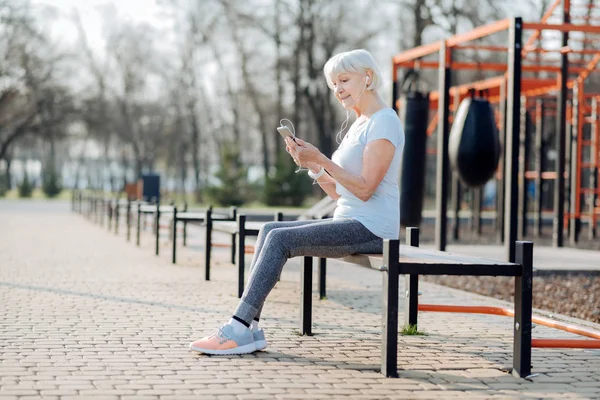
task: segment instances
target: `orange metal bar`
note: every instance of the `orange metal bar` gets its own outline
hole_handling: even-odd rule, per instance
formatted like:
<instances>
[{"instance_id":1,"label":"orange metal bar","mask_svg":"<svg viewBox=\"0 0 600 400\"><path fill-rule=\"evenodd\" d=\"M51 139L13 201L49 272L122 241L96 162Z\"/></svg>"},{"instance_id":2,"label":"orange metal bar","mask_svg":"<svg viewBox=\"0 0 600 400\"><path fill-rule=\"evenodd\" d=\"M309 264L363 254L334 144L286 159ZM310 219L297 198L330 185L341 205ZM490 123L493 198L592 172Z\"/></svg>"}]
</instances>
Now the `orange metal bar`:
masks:
<instances>
[{"instance_id":1,"label":"orange metal bar","mask_svg":"<svg viewBox=\"0 0 600 400\"><path fill-rule=\"evenodd\" d=\"M465 306L449 305L427 304L419 304L418 311L445 312L469 313L499 315L513 317L514 315L514 311L506 308L485 306ZM548 327L557 329L598 340L590 341L585 342L597 342L600 346L600 332L587 328L560 322L546 318L533 316L531 322Z\"/></svg>"},{"instance_id":2,"label":"orange metal bar","mask_svg":"<svg viewBox=\"0 0 600 400\"><path fill-rule=\"evenodd\" d=\"M600 349L600 340L587 340L565 339L532 339L532 347L539 348L585 348Z\"/></svg>"},{"instance_id":3,"label":"orange metal bar","mask_svg":"<svg viewBox=\"0 0 600 400\"><path fill-rule=\"evenodd\" d=\"M551 17L555 10L560 4L562 0L555 0L555 2L550 6L546 12L542 17L540 22L542 23L546 23L549 18ZM534 44L535 42L539 37L541 33L541 31L539 30L535 32L530 36L525 44L524 48L526 49ZM525 55L527 51L528 50L525 50Z\"/></svg>"},{"instance_id":4,"label":"orange metal bar","mask_svg":"<svg viewBox=\"0 0 600 400\"><path fill-rule=\"evenodd\" d=\"M550 30L564 32L585 32L595 34L600 34L600 26L590 25L578 25L569 23L553 24L543 23L539 23L523 22L523 29L536 30Z\"/></svg>"},{"instance_id":5,"label":"orange metal bar","mask_svg":"<svg viewBox=\"0 0 600 400\"><path fill-rule=\"evenodd\" d=\"M439 118L437 112L433 117L429 124L427 128L427 135L428 137L431 136L437 127L438 122Z\"/></svg>"},{"instance_id":6,"label":"orange metal bar","mask_svg":"<svg viewBox=\"0 0 600 400\"><path fill-rule=\"evenodd\" d=\"M583 82L596 67L600 61L600 50L596 55L586 66L584 71L580 73L579 78L578 76L577 81L583 83Z\"/></svg>"},{"instance_id":7,"label":"orange metal bar","mask_svg":"<svg viewBox=\"0 0 600 400\"><path fill-rule=\"evenodd\" d=\"M510 23L510 19L504 19L478 28L477 28L465 33L456 35L446 39L446 44L448 47L452 47L499 32L509 29ZM393 63L396 65L409 61L415 60L435 53L439 51L443 42L444 41L438 41L433 43L417 47L403 52L393 57Z\"/></svg>"}]
</instances>

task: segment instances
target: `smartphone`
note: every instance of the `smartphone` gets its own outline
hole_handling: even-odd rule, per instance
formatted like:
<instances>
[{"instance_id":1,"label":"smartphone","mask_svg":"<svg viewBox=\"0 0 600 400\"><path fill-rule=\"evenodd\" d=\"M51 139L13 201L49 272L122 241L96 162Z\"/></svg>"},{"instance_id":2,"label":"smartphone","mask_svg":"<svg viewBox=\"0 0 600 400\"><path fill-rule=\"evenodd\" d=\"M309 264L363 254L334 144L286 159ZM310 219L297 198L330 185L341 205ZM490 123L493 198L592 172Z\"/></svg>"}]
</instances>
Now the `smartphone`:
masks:
<instances>
[{"instance_id":1,"label":"smartphone","mask_svg":"<svg viewBox=\"0 0 600 400\"><path fill-rule=\"evenodd\" d=\"M296 143L294 135L291 131L287 126L279 126L281 127L277 127L277 130L284 139L287 137L291 137Z\"/></svg>"}]
</instances>

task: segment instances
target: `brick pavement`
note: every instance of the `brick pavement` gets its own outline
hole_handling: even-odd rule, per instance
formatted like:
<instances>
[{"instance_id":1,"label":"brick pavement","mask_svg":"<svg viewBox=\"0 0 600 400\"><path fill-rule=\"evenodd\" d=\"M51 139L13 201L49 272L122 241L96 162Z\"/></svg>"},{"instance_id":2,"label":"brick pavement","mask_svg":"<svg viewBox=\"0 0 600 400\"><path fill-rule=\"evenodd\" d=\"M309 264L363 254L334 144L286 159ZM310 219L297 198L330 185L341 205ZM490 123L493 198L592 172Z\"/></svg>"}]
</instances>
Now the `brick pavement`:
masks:
<instances>
[{"instance_id":1,"label":"brick pavement","mask_svg":"<svg viewBox=\"0 0 600 400\"><path fill-rule=\"evenodd\" d=\"M169 245L164 241L162 255L155 258L149 231L143 235L141 249L75 214L56 210L28 212L27 208L5 211L0 202L0 316L0 344L0 400L35 398L179 399L194 398L244 399L391 398L600 398L600 350L533 349L533 373L538 374L529 380L517 379L501 370L511 365L512 351L511 320L496 316L432 313L420 313L420 326L428 336L401 336L399 346L400 379L386 379L379 374L381 281L380 273L340 263L330 263L327 301L314 300L314 337L298 336L299 304L298 260L291 260L275 290L268 300L263 317L269 345L268 350L247 356L211 357L195 355L186 349L190 340L205 335L229 317L237 302L234 267L226 262L227 250L220 251L211 282L204 282L201 252L182 249L179 266L169 264ZM422 303L507 305L499 301L424 282ZM536 325L533 337L575 337Z\"/></svg>"}]
</instances>

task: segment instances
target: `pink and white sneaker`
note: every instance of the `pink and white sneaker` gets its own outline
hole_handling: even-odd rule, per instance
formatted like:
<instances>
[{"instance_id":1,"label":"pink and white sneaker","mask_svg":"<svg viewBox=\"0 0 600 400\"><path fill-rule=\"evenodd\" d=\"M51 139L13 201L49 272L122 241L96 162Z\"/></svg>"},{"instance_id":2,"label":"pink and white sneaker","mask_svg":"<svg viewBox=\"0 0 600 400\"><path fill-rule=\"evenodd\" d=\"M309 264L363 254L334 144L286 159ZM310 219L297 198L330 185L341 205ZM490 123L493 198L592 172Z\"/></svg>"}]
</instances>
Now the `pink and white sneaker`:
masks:
<instances>
[{"instance_id":1,"label":"pink and white sneaker","mask_svg":"<svg viewBox=\"0 0 600 400\"><path fill-rule=\"evenodd\" d=\"M250 329L245 329L243 333L236 335L231 325L226 324L216 330L210 335L194 342L190 343L189 347L191 350L206 354L215 355L225 355L246 354L251 353L257 350L255 343L253 334Z\"/></svg>"}]
</instances>

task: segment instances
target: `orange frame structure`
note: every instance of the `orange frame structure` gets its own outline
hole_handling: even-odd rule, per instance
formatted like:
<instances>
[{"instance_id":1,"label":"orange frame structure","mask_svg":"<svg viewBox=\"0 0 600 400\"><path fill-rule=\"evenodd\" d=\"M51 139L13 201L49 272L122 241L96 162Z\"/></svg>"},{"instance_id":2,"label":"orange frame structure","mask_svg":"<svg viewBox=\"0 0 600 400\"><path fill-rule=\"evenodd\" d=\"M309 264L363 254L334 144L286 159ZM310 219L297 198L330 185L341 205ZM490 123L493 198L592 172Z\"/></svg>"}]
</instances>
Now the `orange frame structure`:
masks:
<instances>
[{"instance_id":1,"label":"orange frame structure","mask_svg":"<svg viewBox=\"0 0 600 400\"><path fill-rule=\"evenodd\" d=\"M526 113L528 108L535 112L537 122L549 116L556 116L557 137L556 146L558 157L555 171L527 171L520 165L518 190L524 190L528 179L536 180L536 193L542 180L555 180L553 238L555 247L563 247L563 230L567 224L572 245L578 242L582 217L588 224L590 238L596 238L596 228L600 214L600 189L598 185L600 178L600 134L598 106L600 92L588 92L586 86L590 76L600 71L600 15L592 15L593 11L600 10L600 0L580 0L554 0L539 22L518 22L522 31L531 33L521 47L518 74L520 103ZM468 94L469 90L484 91L489 101L500 108L502 116L508 115L502 104L506 101L508 88L509 62L492 61L488 62L462 61L458 55L460 51L483 52L490 54L504 53L510 57L511 47L486 44L485 38L511 31L512 19L504 19L449 38L405 51L392 57L394 85L393 103L397 111L401 105L397 70L402 69L450 71L471 70L489 74L498 72L497 76L449 87L447 94L442 87L430 93L430 110L434 111L427 130L428 135L445 130L439 127L440 119L440 99L445 96L452 100L445 106L451 113ZM519 192L519 196L525 204L519 204L519 236L523 237L527 228L527 196ZM436 232L436 242L442 251L445 246L445 221L441 224L443 232ZM552 46L552 39L542 37L544 33L558 33L556 46ZM498 214L505 215L504 200L501 196L498 206ZM537 218L536 235L541 231L541 211ZM498 179L508 178L501 166L497 174ZM499 186L498 194L503 197L508 189ZM505 134L506 124L501 117L500 125ZM565 197L566 182L570 188L570 195ZM587 151L590 155L589 160L582 158ZM590 178L584 183L584 170ZM505 223L502 219L499 229L503 231ZM556 104L554 111L549 106L552 101ZM450 123L451 115L448 115L446 123ZM584 198L588 205L584 210ZM538 105L540 98L545 104ZM560 19L560 23L550 22Z\"/></svg>"},{"instance_id":2,"label":"orange frame structure","mask_svg":"<svg viewBox=\"0 0 600 400\"><path fill-rule=\"evenodd\" d=\"M572 0L554 0L539 22L524 22L519 18L501 20L443 40L408 50L393 57L393 103L396 110L401 107L398 69L438 70L438 90L430 93L430 109L434 112L428 123L427 134L432 135L437 129L436 248L445 251L447 180L447 138L452 117L449 111L454 111L471 90L484 91L488 100L499 108L498 119L504 138L504 156L507 162L501 162L496 178L503 181L498 187L499 206L497 210L504 232L503 240L509 256L514 252L516 201L515 187L519 189L520 211L520 236L524 236L527 225L525 187L528 179L535 180L538 200L535 235L541 232L541 183L543 179L555 181L554 198L553 241L556 247L563 247L563 228L568 223L571 242L577 243L582 216L588 221L590 239L596 237L596 227L600 213L600 191L598 183L600 179L600 92L592 92L586 85L593 74L600 71L600 15L591 15L594 10L600 10L600 0L586 0L586 5ZM555 171L542 171L539 153L535 171L527 171L526 134L520 135L525 126L522 116L530 110L534 112L536 148L540 153L544 122L549 116L555 118L557 161ZM600 348L600 333L538 317L536 323L589 337L596 340L532 340L533 347ZM512 311L494 307L470 307L421 304L419 311L484 313L510 316ZM506 53L507 62L476 62L459 60L456 54L461 51ZM451 86L450 75L453 70L469 70L499 74L485 79ZM490 36L509 32L509 46L500 46L482 42ZM560 41L556 47L549 46L550 39L542 37L545 32L558 32ZM570 183L570 197L565 199L565 179ZM583 183L583 170L588 170L588 186ZM521 31L532 33L523 44ZM588 210L583 209L583 197L588 197ZM589 149L589 160L584 160L585 149ZM559 18L560 23L550 22ZM568 58L576 55L578 60ZM568 200L568 211L564 206Z\"/></svg>"}]
</instances>

